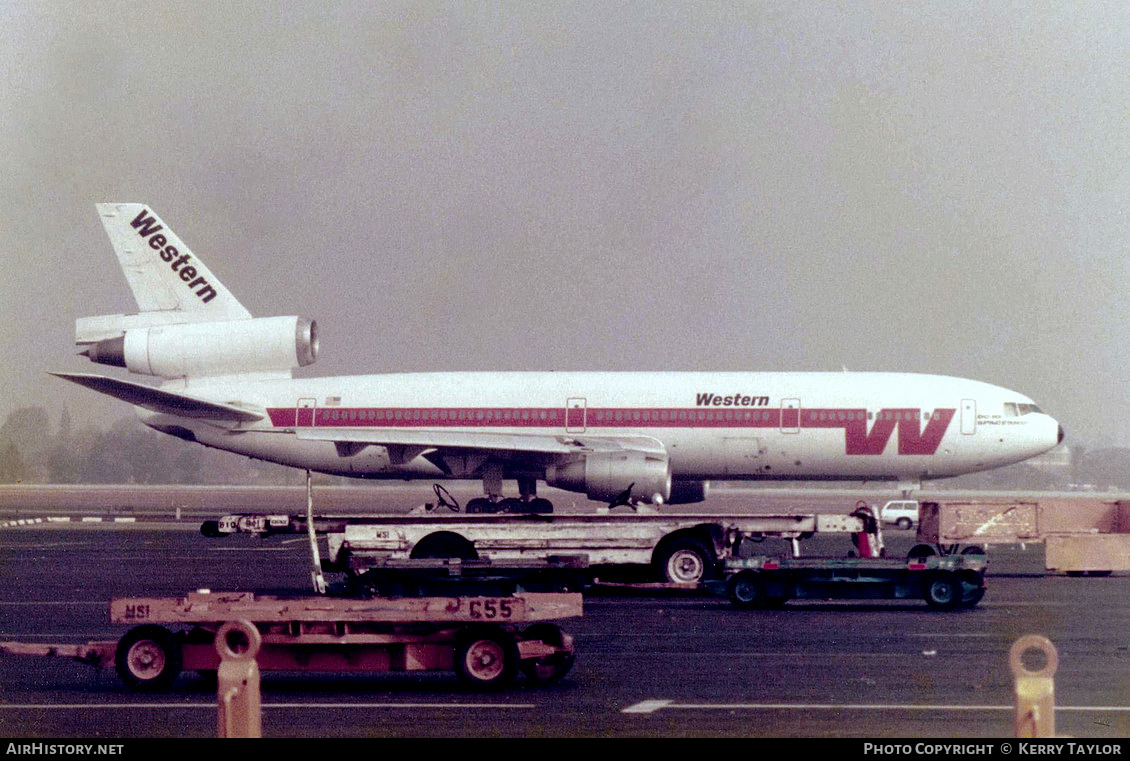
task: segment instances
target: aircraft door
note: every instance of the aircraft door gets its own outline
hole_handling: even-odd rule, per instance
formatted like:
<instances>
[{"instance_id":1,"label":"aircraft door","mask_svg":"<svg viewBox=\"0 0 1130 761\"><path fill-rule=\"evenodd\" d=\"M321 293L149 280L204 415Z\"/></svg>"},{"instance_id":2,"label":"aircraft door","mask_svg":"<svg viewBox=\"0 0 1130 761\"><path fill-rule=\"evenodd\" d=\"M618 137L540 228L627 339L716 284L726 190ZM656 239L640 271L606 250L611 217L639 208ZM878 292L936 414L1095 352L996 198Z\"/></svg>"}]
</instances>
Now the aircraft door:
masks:
<instances>
[{"instance_id":1,"label":"aircraft door","mask_svg":"<svg viewBox=\"0 0 1130 761\"><path fill-rule=\"evenodd\" d=\"M568 398L566 405L566 431L570 433L584 433L586 429L586 398Z\"/></svg>"},{"instance_id":2,"label":"aircraft door","mask_svg":"<svg viewBox=\"0 0 1130 761\"><path fill-rule=\"evenodd\" d=\"M976 401L971 399L963 399L961 403L961 414L960 429L962 434L967 435L971 435L976 433L976 418L977 414L976 407Z\"/></svg>"},{"instance_id":3,"label":"aircraft door","mask_svg":"<svg viewBox=\"0 0 1130 761\"><path fill-rule=\"evenodd\" d=\"M795 434L800 432L800 424L801 404L799 399L792 399L782 399L781 403L780 422L780 427L781 433L788 434Z\"/></svg>"},{"instance_id":4,"label":"aircraft door","mask_svg":"<svg viewBox=\"0 0 1130 761\"><path fill-rule=\"evenodd\" d=\"M297 401L296 410L296 427L312 427L314 423L316 399L310 398L304 398Z\"/></svg>"}]
</instances>

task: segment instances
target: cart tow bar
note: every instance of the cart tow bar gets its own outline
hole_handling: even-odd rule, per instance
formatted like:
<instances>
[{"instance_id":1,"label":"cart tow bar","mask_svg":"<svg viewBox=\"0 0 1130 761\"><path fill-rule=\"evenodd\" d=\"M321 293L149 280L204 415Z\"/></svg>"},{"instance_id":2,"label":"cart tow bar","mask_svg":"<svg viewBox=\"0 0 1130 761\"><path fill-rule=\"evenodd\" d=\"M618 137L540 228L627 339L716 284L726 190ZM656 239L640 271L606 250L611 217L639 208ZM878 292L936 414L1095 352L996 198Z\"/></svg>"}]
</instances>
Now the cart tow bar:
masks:
<instances>
[{"instance_id":1,"label":"cart tow bar","mask_svg":"<svg viewBox=\"0 0 1130 761\"><path fill-rule=\"evenodd\" d=\"M311 577L316 592L320 595L325 595L327 587L322 569L320 556L314 524L312 488L311 474L310 470L306 470L306 483L307 505L306 515L308 535L312 554L312 566Z\"/></svg>"}]
</instances>

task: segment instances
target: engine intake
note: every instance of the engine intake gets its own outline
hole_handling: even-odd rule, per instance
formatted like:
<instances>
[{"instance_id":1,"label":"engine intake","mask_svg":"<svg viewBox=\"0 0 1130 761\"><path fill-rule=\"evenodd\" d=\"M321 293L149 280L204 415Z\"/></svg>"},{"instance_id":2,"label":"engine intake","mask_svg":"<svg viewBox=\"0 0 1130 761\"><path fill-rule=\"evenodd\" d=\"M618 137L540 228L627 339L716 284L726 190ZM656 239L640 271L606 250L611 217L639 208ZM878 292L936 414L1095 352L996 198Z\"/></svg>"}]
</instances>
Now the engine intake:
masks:
<instances>
[{"instance_id":1,"label":"engine intake","mask_svg":"<svg viewBox=\"0 0 1130 761\"><path fill-rule=\"evenodd\" d=\"M650 453L634 450L592 453L585 455L583 459L560 466L549 466L546 471L546 484L570 491L585 493L591 500L612 500L631 486L631 497L650 503L664 503L671 495L672 479L669 461L665 454Z\"/></svg>"},{"instance_id":2,"label":"engine intake","mask_svg":"<svg viewBox=\"0 0 1130 761\"><path fill-rule=\"evenodd\" d=\"M124 335L89 344L82 353L96 363L125 367L133 373L171 378L289 370L295 367L312 364L317 359L318 341L316 322L297 317L273 317L233 321L167 325L125 330Z\"/></svg>"}]
</instances>

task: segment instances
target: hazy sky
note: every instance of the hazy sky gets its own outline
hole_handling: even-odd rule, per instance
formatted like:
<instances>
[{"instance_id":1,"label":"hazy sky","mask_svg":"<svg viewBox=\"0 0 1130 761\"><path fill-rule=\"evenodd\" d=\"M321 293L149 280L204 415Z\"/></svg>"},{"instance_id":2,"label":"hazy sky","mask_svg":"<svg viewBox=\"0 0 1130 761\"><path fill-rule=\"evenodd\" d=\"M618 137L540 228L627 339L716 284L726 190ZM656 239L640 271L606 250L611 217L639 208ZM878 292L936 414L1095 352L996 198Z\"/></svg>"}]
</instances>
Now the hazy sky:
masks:
<instances>
[{"instance_id":1,"label":"hazy sky","mask_svg":"<svg viewBox=\"0 0 1130 761\"><path fill-rule=\"evenodd\" d=\"M73 320L79 316L133 311L134 304L93 207L100 201L147 202L255 315L298 314L319 320L323 353L309 374L467 369L748 370L902 370L973 377L1022 391L1060 419L1076 443L1129 445L1130 311L1126 302L1130 126L1130 5L1121 3L537 2L83 2L0 0L0 314L2 345L0 416L26 405L67 406L75 417L126 414L127 407L44 374L49 370L105 371L73 353Z\"/></svg>"}]
</instances>

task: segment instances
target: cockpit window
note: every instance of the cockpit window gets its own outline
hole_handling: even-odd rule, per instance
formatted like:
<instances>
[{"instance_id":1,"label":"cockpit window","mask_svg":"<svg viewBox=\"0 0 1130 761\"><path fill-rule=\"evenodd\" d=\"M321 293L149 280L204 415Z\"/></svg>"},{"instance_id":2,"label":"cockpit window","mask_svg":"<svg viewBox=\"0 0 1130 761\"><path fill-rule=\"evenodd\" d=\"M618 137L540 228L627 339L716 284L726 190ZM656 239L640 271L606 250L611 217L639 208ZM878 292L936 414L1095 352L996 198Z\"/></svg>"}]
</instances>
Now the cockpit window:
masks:
<instances>
[{"instance_id":1,"label":"cockpit window","mask_svg":"<svg viewBox=\"0 0 1130 761\"><path fill-rule=\"evenodd\" d=\"M1004 403L1004 417L1011 417L1022 416L1034 413L1043 413L1037 405L1029 403Z\"/></svg>"}]
</instances>

